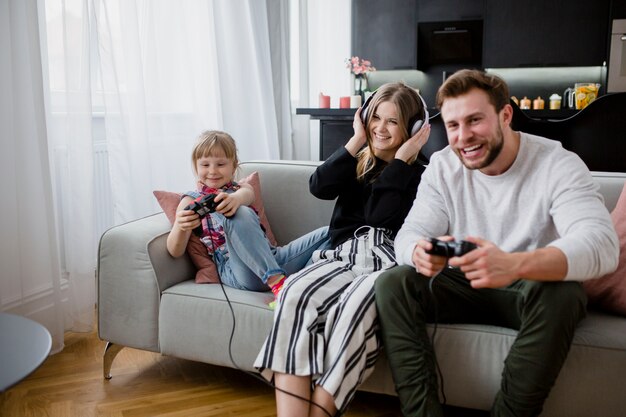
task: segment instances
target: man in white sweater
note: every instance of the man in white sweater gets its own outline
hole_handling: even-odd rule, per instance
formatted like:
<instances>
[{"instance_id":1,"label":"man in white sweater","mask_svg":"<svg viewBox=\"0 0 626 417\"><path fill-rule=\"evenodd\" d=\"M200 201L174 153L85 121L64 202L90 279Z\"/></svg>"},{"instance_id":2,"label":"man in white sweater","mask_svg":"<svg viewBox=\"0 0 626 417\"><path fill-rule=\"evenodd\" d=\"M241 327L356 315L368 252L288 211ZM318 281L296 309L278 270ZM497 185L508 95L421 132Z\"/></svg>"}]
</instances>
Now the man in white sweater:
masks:
<instances>
[{"instance_id":1,"label":"man in white sweater","mask_svg":"<svg viewBox=\"0 0 626 417\"><path fill-rule=\"evenodd\" d=\"M395 250L399 266L381 274L376 283L376 300L385 348L405 416L444 416L439 400L435 358L426 329L426 322L467 323L486 323L517 329L518 335L506 359L500 390L493 404L492 416L538 416L567 356L576 326L586 313L586 298L579 281L601 276L615 270L618 260L618 240L608 212L587 168L578 156L562 148L560 142L515 131L510 126L513 112L506 83L496 76L473 70L462 70L452 75L439 89L437 99L450 145L433 155L420 183L414 204L395 240ZM446 257L432 254L431 236L444 241L462 239L476 244L477 248L461 256Z\"/></svg>"}]
</instances>

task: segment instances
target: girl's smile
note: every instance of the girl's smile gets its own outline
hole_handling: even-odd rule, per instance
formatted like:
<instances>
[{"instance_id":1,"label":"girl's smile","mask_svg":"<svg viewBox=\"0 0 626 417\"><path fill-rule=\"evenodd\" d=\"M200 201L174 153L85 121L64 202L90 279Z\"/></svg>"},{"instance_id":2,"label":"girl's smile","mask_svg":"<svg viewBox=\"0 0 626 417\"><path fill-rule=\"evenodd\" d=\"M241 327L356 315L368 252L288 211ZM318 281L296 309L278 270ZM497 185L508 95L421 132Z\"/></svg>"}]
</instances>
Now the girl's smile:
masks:
<instances>
[{"instance_id":1,"label":"girl's smile","mask_svg":"<svg viewBox=\"0 0 626 417\"><path fill-rule=\"evenodd\" d=\"M199 158L196 164L196 169L198 180L208 187L215 188L220 188L234 180L235 166L234 162L224 156L204 156Z\"/></svg>"}]
</instances>

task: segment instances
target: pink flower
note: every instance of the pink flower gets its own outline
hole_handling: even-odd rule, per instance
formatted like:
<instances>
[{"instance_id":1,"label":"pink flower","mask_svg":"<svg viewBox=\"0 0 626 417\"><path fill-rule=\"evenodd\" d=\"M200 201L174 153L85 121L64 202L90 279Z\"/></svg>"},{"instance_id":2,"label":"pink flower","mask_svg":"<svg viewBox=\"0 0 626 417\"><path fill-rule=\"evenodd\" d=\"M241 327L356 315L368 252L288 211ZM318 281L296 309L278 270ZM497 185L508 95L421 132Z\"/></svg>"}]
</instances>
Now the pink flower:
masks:
<instances>
[{"instance_id":1,"label":"pink flower","mask_svg":"<svg viewBox=\"0 0 626 417\"><path fill-rule=\"evenodd\" d=\"M376 71L376 68L372 66L371 62L369 60L361 59L357 56L346 59L346 68L348 68L352 74L356 75L360 75L365 74L368 72Z\"/></svg>"}]
</instances>

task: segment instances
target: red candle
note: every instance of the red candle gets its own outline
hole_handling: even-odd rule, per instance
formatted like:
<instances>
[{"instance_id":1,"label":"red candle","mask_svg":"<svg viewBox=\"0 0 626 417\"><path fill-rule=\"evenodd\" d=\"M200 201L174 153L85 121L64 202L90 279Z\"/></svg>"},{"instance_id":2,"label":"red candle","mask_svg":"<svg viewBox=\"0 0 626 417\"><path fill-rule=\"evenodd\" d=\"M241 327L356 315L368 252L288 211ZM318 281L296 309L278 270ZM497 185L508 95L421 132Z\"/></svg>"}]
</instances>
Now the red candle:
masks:
<instances>
[{"instance_id":1,"label":"red candle","mask_svg":"<svg viewBox=\"0 0 626 417\"><path fill-rule=\"evenodd\" d=\"M350 108L350 97L348 96L343 96L345 97L340 97L339 109L340 108Z\"/></svg>"},{"instance_id":2,"label":"red candle","mask_svg":"<svg viewBox=\"0 0 626 417\"><path fill-rule=\"evenodd\" d=\"M330 108L330 96L324 95L322 94L324 93L320 93L319 98L319 108Z\"/></svg>"}]
</instances>

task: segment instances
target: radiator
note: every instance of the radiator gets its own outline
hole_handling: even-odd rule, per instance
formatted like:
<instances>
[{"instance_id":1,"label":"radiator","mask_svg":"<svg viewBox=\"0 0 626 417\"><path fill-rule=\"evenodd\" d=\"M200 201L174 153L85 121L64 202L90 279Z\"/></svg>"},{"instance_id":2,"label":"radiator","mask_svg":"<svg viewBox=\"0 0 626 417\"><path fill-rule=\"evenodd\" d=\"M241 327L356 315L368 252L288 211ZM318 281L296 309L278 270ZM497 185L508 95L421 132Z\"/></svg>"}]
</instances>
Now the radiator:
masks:
<instances>
[{"instance_id":1,"label":"radiator","mask_svg":"<svg viewBox=\"0 0 626 417\"><path fill-rule=\"evenodd\" d=\"M98 247L100 236L113 225L113 202L109 174L109 169L107 147L106 142L102 141L94 142L93 148L94 152L93 169L94 217L93 221L94 233L94 248ZM69 176L67 150L63 147L57 147L54 152L55 162L54 166L56 181L56 199L58 218L59 230L63 230L65 222L71 221L64 209L64 204L72 204L72 196L68 195L69 191L65 190L64 184L68 184ZM64 259L64 237L62 233L60 237L61 249L61 259Z\"/></svg>"},{"instance_id":2,"label":"radiator","mask_svg":"<svg viewBox=\"0 0 626 417\"><path fill-rule=\"evenodd\" d=\"M113 204L109 173L108 156L106 142L95 142L94 146L94 208L95 212L94 225L95 238L99 241L100 236L109 228L113 225Z\"/></svg>"}]
</instances>

